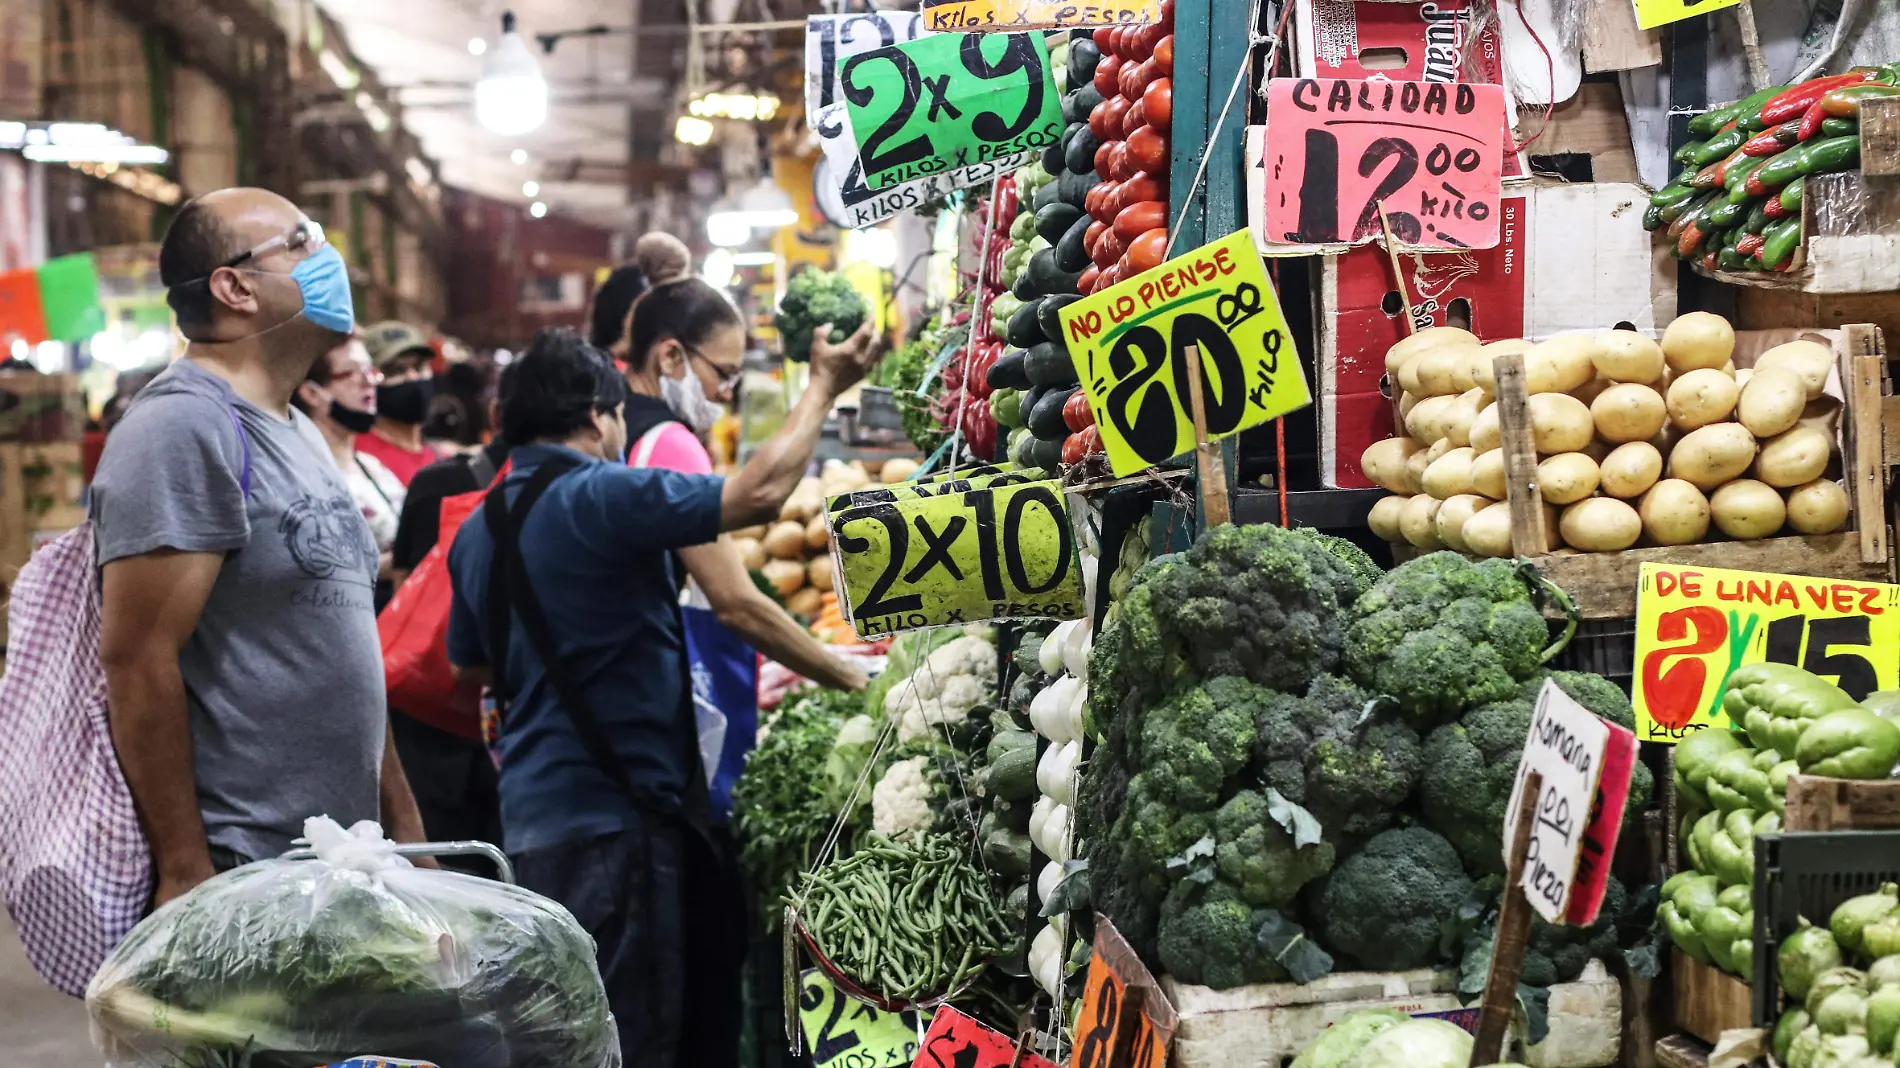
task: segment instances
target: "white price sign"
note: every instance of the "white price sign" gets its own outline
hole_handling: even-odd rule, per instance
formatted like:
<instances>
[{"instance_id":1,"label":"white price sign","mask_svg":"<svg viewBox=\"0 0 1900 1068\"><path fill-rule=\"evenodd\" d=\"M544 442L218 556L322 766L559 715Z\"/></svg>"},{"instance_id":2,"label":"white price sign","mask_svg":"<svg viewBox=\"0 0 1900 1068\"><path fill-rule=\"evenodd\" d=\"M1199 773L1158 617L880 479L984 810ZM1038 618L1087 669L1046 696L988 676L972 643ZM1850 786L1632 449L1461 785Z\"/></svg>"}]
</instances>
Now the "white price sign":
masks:
<instances>
[{"instance_id":1,"label":"white price sign","mask_svg":"<svg viewBox=\"0 0 1900 1068\"><path fill-rule=\"evenodd\" d=\"M839 68L841 62L861 53L914 40L925 33L922 14L917 11L890 10L843 15L821 15L808 17L805 38L805 111L808 123L822 135L825 131L819 116L821 110L842 100L839 90Z\"/></svg>"},{"instance_id":2,"label":"white price sign","mask_svg":"<svg viewBox=\"0 0 1900 1068\"><path fill-rule=\"evenodd\" d=\"M1522 889L1531 906L1548 922L1564 923L1577 875L1579 862L1611 736L1610 726L1565 694L1554 681L1546 680L1538 698L1504 825L1506 866L1510 863L1511 838L1516 827L1527 775L1534 770L1541 775L1541 795L1529 801L1535 804L1535 822L1523 868Z\"/></svg>"},{"instance_id":3,"label":"white price sign","mask_svg":"<svg viewBox=\"0 0 1900 1068\"><path fill-rule=\"evenodd\" d=\"M854 229L870 226L957 190L985 183L1021 168L1034 154L1028 153L979 163L878 190L867 188L845 104L839 101L814 113L812 127L818 134L824 155L814 175L816 201L825 217L838 226Z\"/></svg>"}]
</instances>

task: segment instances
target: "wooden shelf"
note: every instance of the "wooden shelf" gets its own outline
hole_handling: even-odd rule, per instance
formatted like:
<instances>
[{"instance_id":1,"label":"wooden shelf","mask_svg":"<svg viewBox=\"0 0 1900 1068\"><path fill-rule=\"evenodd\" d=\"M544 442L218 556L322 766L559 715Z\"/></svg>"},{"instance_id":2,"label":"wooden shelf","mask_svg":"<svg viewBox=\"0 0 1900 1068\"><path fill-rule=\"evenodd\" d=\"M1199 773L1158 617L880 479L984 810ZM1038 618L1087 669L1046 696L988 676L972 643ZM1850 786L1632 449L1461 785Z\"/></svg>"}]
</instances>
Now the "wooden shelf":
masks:
<instances>
[{"instance_id":1,"label":"wooden shelf","mask_svg":"<svg viewBox=\"0 0 1900 1068\"><path fill-rule=\"evenodd\" d=\"M1614 553L1584 553L1532 557L1532 562L1542 574L1574 597L1585 619L1628 618L1634 616L1641 564L1647 562L1881 582L1890 580L1887 562L1864 562L1859 535L1852 531L1823 536L1778 538L1744 542L1713 542L1671 547L1633 549Z\"/></svg>"}]
</instances>

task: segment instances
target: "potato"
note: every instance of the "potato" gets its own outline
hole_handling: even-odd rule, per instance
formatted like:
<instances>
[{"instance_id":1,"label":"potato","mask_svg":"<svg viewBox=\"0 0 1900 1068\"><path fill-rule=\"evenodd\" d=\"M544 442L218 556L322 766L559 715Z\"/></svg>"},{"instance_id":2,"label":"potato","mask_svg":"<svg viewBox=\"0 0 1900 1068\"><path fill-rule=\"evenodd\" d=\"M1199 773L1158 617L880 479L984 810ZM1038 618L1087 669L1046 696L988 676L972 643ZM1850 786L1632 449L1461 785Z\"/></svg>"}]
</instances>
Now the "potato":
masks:
<instances>
[{"instance_id":1,"label":"potato","mask_svg":"<svg viewBox=\"0 0 1900 1068\"><path fill-rule=\"evenodd\" d=\"M1742 387L1736 409L1736 418L1757 438L1771 437L1793 428L1800 420L1807 398L1802 380L1794 371L1784 368L1758 369Z\"/></svg>"},{"instance_id":2,"label":"potato","mask_svg":"<svg viewBox=\"0 0 1900 1068\"><path fill-rule=\"evenodd\" d=\"M1644 384L1654 383L1662 377L1666 364L1661 346L1644 335L1631 330L1608 330L1598 334L1598 346L1592 356L1598 374L1615 382Z\"/></svg>"},{"instance_id":3,"label":"potato","mask_svg":"<svg viewBox=\"0 0 1900 1068\"><path fill-rule=\"evenodd\" d=\"M1594 355L1601 346L1596 334L1583 333L1562 335L1534 345L1524 353L1526 391L1531 394L1546 393L1569 393L1588 383L1595 373Z\"/></svg>"},{"instance_id":4,"label":"potato","mask_svg":"<svg viewBox=\"0 0 1900 1068\"><path fill-rule=\"evenodd\" d=\"M899 483L908 480L916 471L920 465L918 460L907 458L893 458L885 461L879 471L879 481L886 485Z\"/></svg>"},{"instance_id":5,"label":"potato","mask_svg":"<svg viewBox=\"0 0 1900 1068\"><path fill-rule=\"evenodd\" d=\"M1802 534L1816 535L1833 533L1843 527L1848 516L1849 502L1845 491L1837 482L1827 479L1817 479L1788 491L1786 499L1788 525Z\"/></svg>"},{"instance_id":6,"label":"potato","mask_svg":"<svg viewBox=\"0 0 1900 1068\"><path fill-rule=\"evenodd\" d=\"M1530 348L1532 343L1523 339L1506 339L1482 345L1478 363L1474 370L1474 385L1485 390L1489 394L1495 394L1495 375L1494 360L1500 356L1524 354Z\"/></svg>"},{"instance_id":7,"label":"potato","mask_svg":"<svg viewBox=\"0 0 1900 1068\"><path fill-rule=\"evenodd\" d=\"M1480 453L1500 447L1501 441L1501 430L1498 405L1493 401L1481 407L1468 432L1468 444Z\"/></svg>"},{"instance_id":8,"label":"potato","mask_svg":"<svg viewBox=\"0 0 1900 1068\"><path fill-rule=\"evenodd\" d=\"M1394 376L1403 391L1423 399L1428 394L1420 382L1419 373L1421 361L1417 356L1423 356L1422 352L1408 359L1398 368Z\"/></svg>"},{"instance_id":9,"label":"potato","mask_svg":"<svg viewBox=\"0 0 1900 1068\"><path fill-rule=\"evenodd\" d=\"M1455 396L1436 395L1423 397L1407 416L1406 425L1411 436L1425 442L1434 442L1446 436L1445 427L1445 418L1451 406L1456 404L1459 398Z\"/></svg>"},{"instance_id":10,"label":"potato","mask_svg":"<svg viewBox=\"0 0 1900 1068\"><path fill-rule=\"evenodd\" d=\"M1485 557L1501 558L1512 555L1512 530L1509 504L1498 502L1485 507L1467 519L1462 533L1468 552Z\"/></svg>"},{"instance_id":11,"label":"potato","mask_svg":"<svg viewBox=\"0 0 1900 1068\"><path fill-rule=\"evenodd\" d=\"M1617 383L1598 375L1593 375L1591 379L1575 389L1569 391L1571 395L1582 401L1587 405L1593 404L1596 398Z\"/></svg>"},{"instance_id":12,"label":"potato","mask_svg":"<svg viewBox=\"0 0 1900 1068\"><path fill-rule=\"evenodd\" d=\"M1479 390L1484 396L1487 402L1492 398L1495 388L1495 380L1491 370L1493 357L1481 347L1469 347L1464 350L1468 364L1467 371L1470 375L1472 387Z\"/></svg>"},{"instance_id":13,"label":"potato","mask_svg":"<svg viewBox=\"0 0 1900 1068\"><path fill-rule=\"evenodd\" d=\"M1679 372L1702 368L1720 369L1731 360L1735 339L1733 328L1727 320L1713 313L1697 311L1680 316L1671 323L1665 331L1660 345L1669 367Z\"/></svg>"},{"instance_id":14,"label":"potato","mask_svg":"<svg viewBox=\"0 0 1900 1068\"><path fill-rule=\"evenodd\" d=\"M1467 330L1451 327L1431 327L1402 339L1389 348L1385 358L1386 373L1394 374L1412 357L1429 349L1444 345L1478 345L1478 338Z\"/></svg>"},{"instance_id":15,"label":"potato","mask_svg":"<svg viewBox=\"0 0 1900 1068\"><path fill-rule=\"evenodd\" d=\"M1798 340L1773 347L1762 354L1755 363L1755 370L1782 369L1795 373L1802 381L1806 389L1808 400L1822 396L1830 372L1835 362L1834 354L1828 346L1810 340Z\"/></svg>"},{"instance_id":16,"label":"potato","mask_svg":"<svg viewBox=\"0 0 1900 1068\"><path fill-rule=\"evenodd\" d=\"M1406 493L1405 463L1413 453L1425 448L1424 443L1412 437L1395 437L1372 443L1361 455L1361 471L1376 485L1394 493Z\"/></svg>"},{"instance_id":17,"label":"potato","mask_svg":"<svg viewBox=\"0 0 1900 1068\"><path fill-rule=\"evenodd\" d=\"M1435 531L1440 541L1450 548L1460 552L1471 552L1463 534L1464 526L1472 516L1492 503L1486 498L1473 494L1460 494L1444 499L1434 519Z\"/></svg>"},{"instance_id":18,"label":"potato","mask_svg":"<svg viewBox=\"0 0 1900 1068\"><path fill-rule=\"evenodd\" d=\"M1422 493L1422 482L1423 474L1433 457L1430 450L1421 450L1408 457L1405 466L1405 481L1408 495Z\"/></svg>"},{"instance_id":19,"label":"potato","mask_svg":"<svg viewBox=\"0 0 1900 1068\"><path fill-rule=\"evenodd\" d=\"M730 540L731 545L738 554L747 569L757 569L762 567L766 559L764 551L758 538L733 536Z\"/></svg>"},{"instance_id":20,"label":"potato","mask_svg":"<svg viewBox=\"0 0 1900 1068\"><path fill-rule=\"evenodd\" d=\"M1706 493L1746 472L1755 459L1756 445L1754 438L1739 423L1725 422L1701 427L1682 437L1669 454L1668 470L1671 477L1684 479Z\"/></svg>"},{"instance_id":21,"label":"potato","mask_svg":"<svg viewBox=\"0 0 1900 1068\"><path fill-rule=\"evenodd\" d=\"M1646 442L1639 441L1621 444L1599 463L1599 486L1604 493L1614 497L1626 499L1640 497L1656 483L1663 469L1663 458L1654 446Z\"/></svg>"},{"instance_id":22,"label":"potato","mask_svg":"<svg viewBox=\"0 0 1900 1068\"><path fill-rule=\"evenodd\" d=\"M1610 453L1616 445L1604 441L1599 437L1593 437L1591 441L1578 451L1600 464Z\"/></svg>"},{"instance_id":23,"label":"potato","mask_svg":"<svg viewBox=\"0 0 1900 1068\"><path fill-rule=\"evenodd\" d=\"M1429 468L1431 464L1436 462L1448 452L1457 447L1453 444L1449 438L1440 438L1427 450L1426 467Z\"/></svg>"},{"instance_id":24,"label":"potato","mask_svg":"<svg viewBox=\"0 0 1900 1068\"><path fill-rule=\"evenodd\" d=\"M1397 543L1403 540L1400 530L1400 514L1410 497L1395 495L1381 498L1372 506L1367 521L1368 526L1376 536L1390 543Z\"/></svg>"},{"instance_id":25,"label":"potato","mask_svg":"<svg viewBox=\"0 0 1900 1068\"><path fill-rule=\"evenodd\" d=\"M1482 361L1482 351L1477 345L1448 345L1439 350L1447 353L1450 380L1456 392L1463 393L1476 387L1475 376L1477 367Z\"/></svg>"},{"instance_id":26,"label":"potato","mask_svg":"<svg viewBox=\"0 0 1900 1068\"><path fill-rule=\"evenodd\" d=\"M1667 397L1667 412L1674 424L1685 430L1692 430L1727 419L1734 410L1740 392L1734 379L1718 370L1705 368L1688 371L1676 379L1669 387Z\"/></svg>"},{"instance_id":27,"label":"potato","mask_svg":"<svg viewBox=\"0 0 1900 1068\"><path fill-rule=\"evenodd\" d=\"M825 549L829 543L830 531L826 523L824 513L820 512L812 517L805 527L805 547L808 552L814 552Z\"/></svg>"},{"instance_id":28,"label":"potato","mask_svg":"<svg viewBox=\"0 0 1900 1068\"><path fill-rule=\"evenodd\" d=\"M1783 526L1787 515L1785 501L1773 488L1757 480L1737 479L1718 488L1709 500L1716 526L1724 533L1739 540L1752 540L1771 536Z\"/></svg>"},{"instance_id":29,"label":"potato","mask_svg":"<svg viewBox=\"0 0 1900 1068\"><path fill-rule=\"evenodd\" d=\"M807 617L814 617L823 609L823 591L806 584L786 598L785 605L786 611L796 616Z\"/></svg>"},{"instance_id":30,"label":"potato","mask_svg":"<svg viewBox=\"0 0 1900 1068\"><path fill-rule=\"evenodd\" d=\"M787 597L805 585L806 577L806 568L804 564L793 560L773 559L767 561L760 570L765 577L774 587L781 597Z\"/></svg>"},{"instance_id":31,"label":"potato","mask_svg":"<svg viewBox=\"0 0 1900 1068\"><path fill-rule=\"evenodd\" d=\"M1411 412L1416 406L1420 398L1413 394L1401 391L1398 401L1398 410L1402 426L1408 420Z\"/></svg>"},{"instance_id":32,"label":"potato","mask_svg":"<svg viewBox=\"0 0 1900 1068\"><path fill-rule=\"evenodd\" d=\"M730 532L730 536L735 539L748 538L755 540L759 540L763 538L769 528L765 525L761 524L738 529Z\"/></svg>"},{"instance_id":33,"label":"potato","mask_svg":"<svg viewBox=\"0 0 1900 1068\"><path fill-rule=\"evenodd\" d=\"M1548 455L1578 451L1588 444L1594 435L1594 427L1589 408L1580 401L1563 393L1544 392L1529 396L1528 404L1534 442L1537 453Z\"/></svg>"},{"instance_id":34,"label":"potato","mask_svg":"<svg viewBox=\"0 0 1900 1068\"><path fill-rule=\"evenodd\" d=\"M1657 483L1643 495L1638 508L1643 527L1650 540L1659 545L1668 546L1695 543L1706 537L1710 521L1710 508L1708 500L1696 486L1682 479L1669 479Z\"/></svg>"},{"instance_id":35,"label":"potato","mask_svg":"<svg viewBox=\"0 0 1900 1068\"><path fill-rule=\"evenodd\" d=\"M1620 551L1633 545L1642 534L1643 526L1637 511L1624 501L1605 497L1596 497L1577 502L1564 509L1558 526L1564 542L1573 548L1590 552Z\"/></svg>"},{"instance_id":36,"label":"potato","mask_svg":"<svg viewBox=\"0 0 1900 1068\"><path fill-rule=\"evenodd\" d=\"M1426 493L1442 501L1454 496L1473 492L1470 469L1474 454L1472 449L1467 446L1452 448L1428 465L1422 477L1422 485Z\"/></svg>"},{"instance_id":37,"label":"potato","mask_svg":"<svg viewBox=\"0 0 1900 1068\"><path fill-rule=\"evenodd\" d=\"M1832 440L1819 430L1799 426L1762 442L1756 462L1756 476L1768 485L1783 488L1801 485L1820 477L1826 467L1832 448Z\"/></svg>"},{"instance_id":38,"label":"potato","mask_svg":"<svg viewBox=\"0 0 1900 1068\"><path fill-rule=\"evenodd\" d=\"M1553 504L1566 505L1583 499L1595 492L1599 481L1598 463L1583 452L1574 452L1552 456L1539 463L1537 470L1537 484L1543 498Z\"/></svg>"},{"instance_id":39,"label":"potato","mask_svg":"<svg viewBox=\"0 0 1900 1068\"><path fill-rule=\"evenodd\" d=\"M807 580L810 586L825 591L832 591L834 587L834 565L831 556L827 553L813 557L807 564Z\"/></svg>"},{"instance_id":40,"label":"potato","mask_svg":"<svg viewBox=\"0 0 1900 1068\"><path fill-rule=\"evenodd\" d=\"M1421 549L1433 550L1443 548L1435 529L1435 519L1442 502L1426 494L1421 493L1409 499L1400 514L1400 532L1406 542Z\"/></svg>"},{"instance_id":41,"label":"potato","mask_svg":"<svg viewBox=\"0 0 1900 1068\"><path fill-rule=\"evenodd\" d=\"M1438 346L1424 350L1412 360L1415 365L1413 372L1424 394L1430 396L1455 394L1464 391L1457 386L1457 372L1467 365L1460 349L1449 346ZM1470 388L1468 381L1464 388Z\"/></svg>"},{"instance_id":42,"label":"potato","mask_svg":"<svg viewBox=\"0 0 1900 1068\"><path fill-rule=\"evenodd\" d=\"M1589 407L1597 435L1611 443L1642 442L1654 437L1664 426L1667 414L1666 404L1661 394L1648 385L1624 382L1613 385L1597 396Z\"/></svg>"},{"instance_id":43,"label":"potato","mask_svg":"<svg viewBox=\"0 0 1900 1068\"><path fill-rule=\"evenodd\" d=\"M1502 449L1493 449L1477 454L1473 459L1470 470L1472 487L1475 492L1495 500L1503 500L1507 495L1507 485L1505 457Z\"/></svg>"},{"instance_id":44,"label":"potato","mask_svg":"<svg viewBox=\"0 0 1900 1068\"><path fill-rule=\"evenodd\" d=\"M768 557L784 560L801 560L805 552L805 526L802 522L782 521L771 526L761 544Z\"/></svg>"}]
</instances>

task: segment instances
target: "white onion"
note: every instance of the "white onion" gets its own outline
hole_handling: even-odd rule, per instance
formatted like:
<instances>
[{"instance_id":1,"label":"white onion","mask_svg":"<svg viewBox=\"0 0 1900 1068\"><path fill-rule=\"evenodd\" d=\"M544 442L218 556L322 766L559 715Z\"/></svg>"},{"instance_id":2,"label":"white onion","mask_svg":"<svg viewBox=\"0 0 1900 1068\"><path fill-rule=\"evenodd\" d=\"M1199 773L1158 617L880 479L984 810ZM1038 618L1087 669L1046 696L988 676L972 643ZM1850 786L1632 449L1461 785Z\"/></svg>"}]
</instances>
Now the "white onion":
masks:
<instances>
[{"instance_id":1,"label":"white onion","mask_svg":"<svg viewBox=\"0 0 1900 1068\"><path fill-rule=\"evenodd\" d=\"M1075 777L1081 762L1082 744L1079 739L1051 748L1058 754L1049 774L1051 788L1043 791L1062 805L1073 805Z\"/></svg>"},{"instance_id":2,"label":"white onion","mask_svg":"<svg viewBox=\"0 0 1900 1068\"><path fill-rule=\"evenodd\" d=\"M1054 675L1062 670L1062 644L1067 632L1063 629L1070 624L1063 623L1054 628L1044 640L1038 651L1039 666L1047 674Z\"/></svg>"},{"instance_id":3,"label":"white onion","mask_svg":"<svg viewBox=\"0 0 1900 1068\"><path fill-rule=\"evenodd\" d=\"M1046 864L1038 876L1036 887L1038 902L1047 902L1063 879L1063 866L1059 863L1051 862Z\"/></svg>"},{"instance_id":4,"label":"white onion","mask_svg":"<svg viewBox=\"0 0 1900 1068\"><path fill-rule=\"evenodd\" d=\"M1062 679L1043 688L1031 701L1029 715L1031 727L1036 733L1045 737L1053 737L1051 724L1059 717L1062 710L1062 692L1057 689Z\"/></svg>"},{"instance_id":5,"label":"white onion","mask_svg":"<svg viewBox=\"0 0 1900 1068\"><path fill-rule=\"evenodd\" d=\"M1061 649L1063 663L1070 674L1081 680L1087 679L1089 653L1092 648L1092 628L1088 619L1075 621L1075 627L1065 636Z\"/></svg>"}]
</instances>

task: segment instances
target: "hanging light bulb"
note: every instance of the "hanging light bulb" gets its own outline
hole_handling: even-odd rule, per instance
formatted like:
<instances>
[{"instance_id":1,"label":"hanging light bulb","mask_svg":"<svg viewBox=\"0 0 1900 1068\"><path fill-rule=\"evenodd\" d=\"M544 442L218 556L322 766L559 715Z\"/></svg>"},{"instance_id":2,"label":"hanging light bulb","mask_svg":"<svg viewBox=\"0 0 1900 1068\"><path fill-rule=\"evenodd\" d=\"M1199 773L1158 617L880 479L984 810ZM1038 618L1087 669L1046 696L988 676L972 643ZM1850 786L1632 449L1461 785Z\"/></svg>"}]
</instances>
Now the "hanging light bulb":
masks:
<instances>
[{"instance_id":1,"label":"hanging light bulb","mask_svg":"<svg viewBox=\"0 0 1900 1068\"><path fill-rule=\"evenodd\" d=\"M516 29L516 19L512 11L502 15L502 36L484 60L483 73L475 88L476 115L482 126L505 136L518 136L533 131L546 121L548 106L548 86L536 59Z\"/></svg>"}]
</instances>

